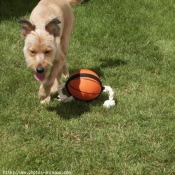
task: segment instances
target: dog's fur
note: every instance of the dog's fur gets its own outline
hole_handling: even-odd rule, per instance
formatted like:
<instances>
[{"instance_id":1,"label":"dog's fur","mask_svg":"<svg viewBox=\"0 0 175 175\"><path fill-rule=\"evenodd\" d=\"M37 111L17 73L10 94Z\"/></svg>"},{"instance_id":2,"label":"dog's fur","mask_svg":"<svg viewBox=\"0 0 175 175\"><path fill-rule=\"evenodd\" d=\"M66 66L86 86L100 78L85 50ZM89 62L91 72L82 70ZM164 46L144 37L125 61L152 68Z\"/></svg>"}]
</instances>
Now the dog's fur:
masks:
<instances>
[{"instance_id":1,"label":"dog's fur","mask_svg":"<svg viewBox=\"0 0 175 175\"><path fill-rule=\"evenodd\" d=\"M39 90L39 97L42 103L50 101L50 92L57 92L58 84L62 75L68 75L68 70L66 60L66 55L68 51L68 45L70 36L73 28L74 22L74 18L72 10L70 5L75 5L81 2L83 0L41 0L38 4L33 10L30 16L30 20L23 19L18 22L21 24L21 34L25 41L25 45L23 49L27 65L35 72L35 76L40 78L41 84ZM46 77L46 72L49 74Z\"/></svg>"}]
</instances>

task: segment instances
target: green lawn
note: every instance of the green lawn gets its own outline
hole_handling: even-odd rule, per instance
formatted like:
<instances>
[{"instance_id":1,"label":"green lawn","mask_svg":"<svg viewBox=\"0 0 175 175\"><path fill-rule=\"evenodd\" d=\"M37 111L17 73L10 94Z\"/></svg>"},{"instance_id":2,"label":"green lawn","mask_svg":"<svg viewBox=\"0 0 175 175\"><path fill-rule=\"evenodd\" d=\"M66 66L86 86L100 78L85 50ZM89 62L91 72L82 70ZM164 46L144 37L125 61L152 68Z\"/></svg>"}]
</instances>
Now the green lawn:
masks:
<instances>
[{"instance_id":1,"label":"green lawn","mask_svg":"<svg viewBox=\"0 0 175 175\"><path fill-rule=\"evenodd\" d=\"M70 73L81 68L88 68L97 72L101 79L103 85L110 85L115 92L116 106L109 109L104 109L102 105L107 96L104 92L97 99L90 103L79 101L68 103L60 103L54 97L50 104L40 105L37 95L39 85L34 78L31 70L27 69L22 50L24 42L20 36L20 28L17 22L21 17L28 17L30 12L38 1L34 0L27 2L20 0L9 2L1 0L0 5L0 140L0 174L19 173L44 174L48 173L52 174L93 175L170 175L175 173L175 65L175 6L174 1L160 0L88 0L79 6L73 8L76 20L74 31L71 37L68 58L67 56Z\"/></svg>"}]
</instances>

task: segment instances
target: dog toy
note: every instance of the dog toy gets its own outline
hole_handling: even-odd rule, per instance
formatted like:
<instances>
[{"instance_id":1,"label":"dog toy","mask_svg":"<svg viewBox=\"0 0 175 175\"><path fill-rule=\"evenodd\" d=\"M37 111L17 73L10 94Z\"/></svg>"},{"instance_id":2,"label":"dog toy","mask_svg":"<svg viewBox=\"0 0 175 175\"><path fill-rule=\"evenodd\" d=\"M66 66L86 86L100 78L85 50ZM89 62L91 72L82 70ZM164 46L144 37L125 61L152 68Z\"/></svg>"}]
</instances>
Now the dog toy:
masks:
<instances>
[{"instance_id":1,"label":"dog toy","mask_svg":"<svg viewBox=\"0 0 175 175\"><path fill-rule=\"evenodd\" d=\"M99 77L96 73L91 70L87 69L81 69L79 70L74 72L67 81L67 82L59 86L59 101L68 102L73 101L71 100L77 99L85 101L90 101L95 99L103 92L107 92L109 95L109 99L104 102L103 106L107 108L111 108L110 107L115 105L114 96L114 92L110 86L102 86L102 84ZM68 92L71 96L69 97L65 96L62 91L65 86Z\"/></svg>"}]
</instances>

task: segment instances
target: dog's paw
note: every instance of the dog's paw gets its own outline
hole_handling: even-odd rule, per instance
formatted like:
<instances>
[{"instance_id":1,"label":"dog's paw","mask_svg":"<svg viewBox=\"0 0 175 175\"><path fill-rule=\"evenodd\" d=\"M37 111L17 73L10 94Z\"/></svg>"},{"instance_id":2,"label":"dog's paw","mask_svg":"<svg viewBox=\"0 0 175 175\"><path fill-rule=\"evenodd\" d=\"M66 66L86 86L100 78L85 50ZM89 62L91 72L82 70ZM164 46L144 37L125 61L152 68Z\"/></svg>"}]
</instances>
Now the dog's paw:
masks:
<instances>
[{"instance_id":1,"label":"dog's paw","mask_svg":"<svg viewBox=\"0 0 175 175\"><path fill-rule=\"evenodd\" d=\"M40 101L41 104L49 103L50 101L50 96L49 96L43 100Z\"/></svg>"},{"instance_id":2,"label":"dog's paw","mask_svg":"<svg viewBox=\"0 0 175 175\"><path fill-rule=\"evenodd\" d=\"M44 100L49 96L47 94L42 91L39 91L38 96L40 100Z\"/></svg>"}]
</instances>

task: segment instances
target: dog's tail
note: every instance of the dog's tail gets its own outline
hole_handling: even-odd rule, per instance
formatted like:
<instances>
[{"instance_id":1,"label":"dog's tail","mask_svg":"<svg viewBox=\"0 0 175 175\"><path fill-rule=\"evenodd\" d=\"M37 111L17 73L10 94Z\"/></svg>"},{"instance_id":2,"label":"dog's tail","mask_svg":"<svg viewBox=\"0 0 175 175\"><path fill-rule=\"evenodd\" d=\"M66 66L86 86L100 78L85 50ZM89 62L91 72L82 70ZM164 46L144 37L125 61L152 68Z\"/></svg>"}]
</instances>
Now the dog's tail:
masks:
<instances>
[{"instance_id":1,"label":"dog's tail","mask_svg":"<svg viewBox=\"0 0 175 175\"><path fill-rule=\"evenodd\" d=\"M70 4L70 5L74 6L81 3L83 0L67 0Z\"/></svg>"}]
</instances>

